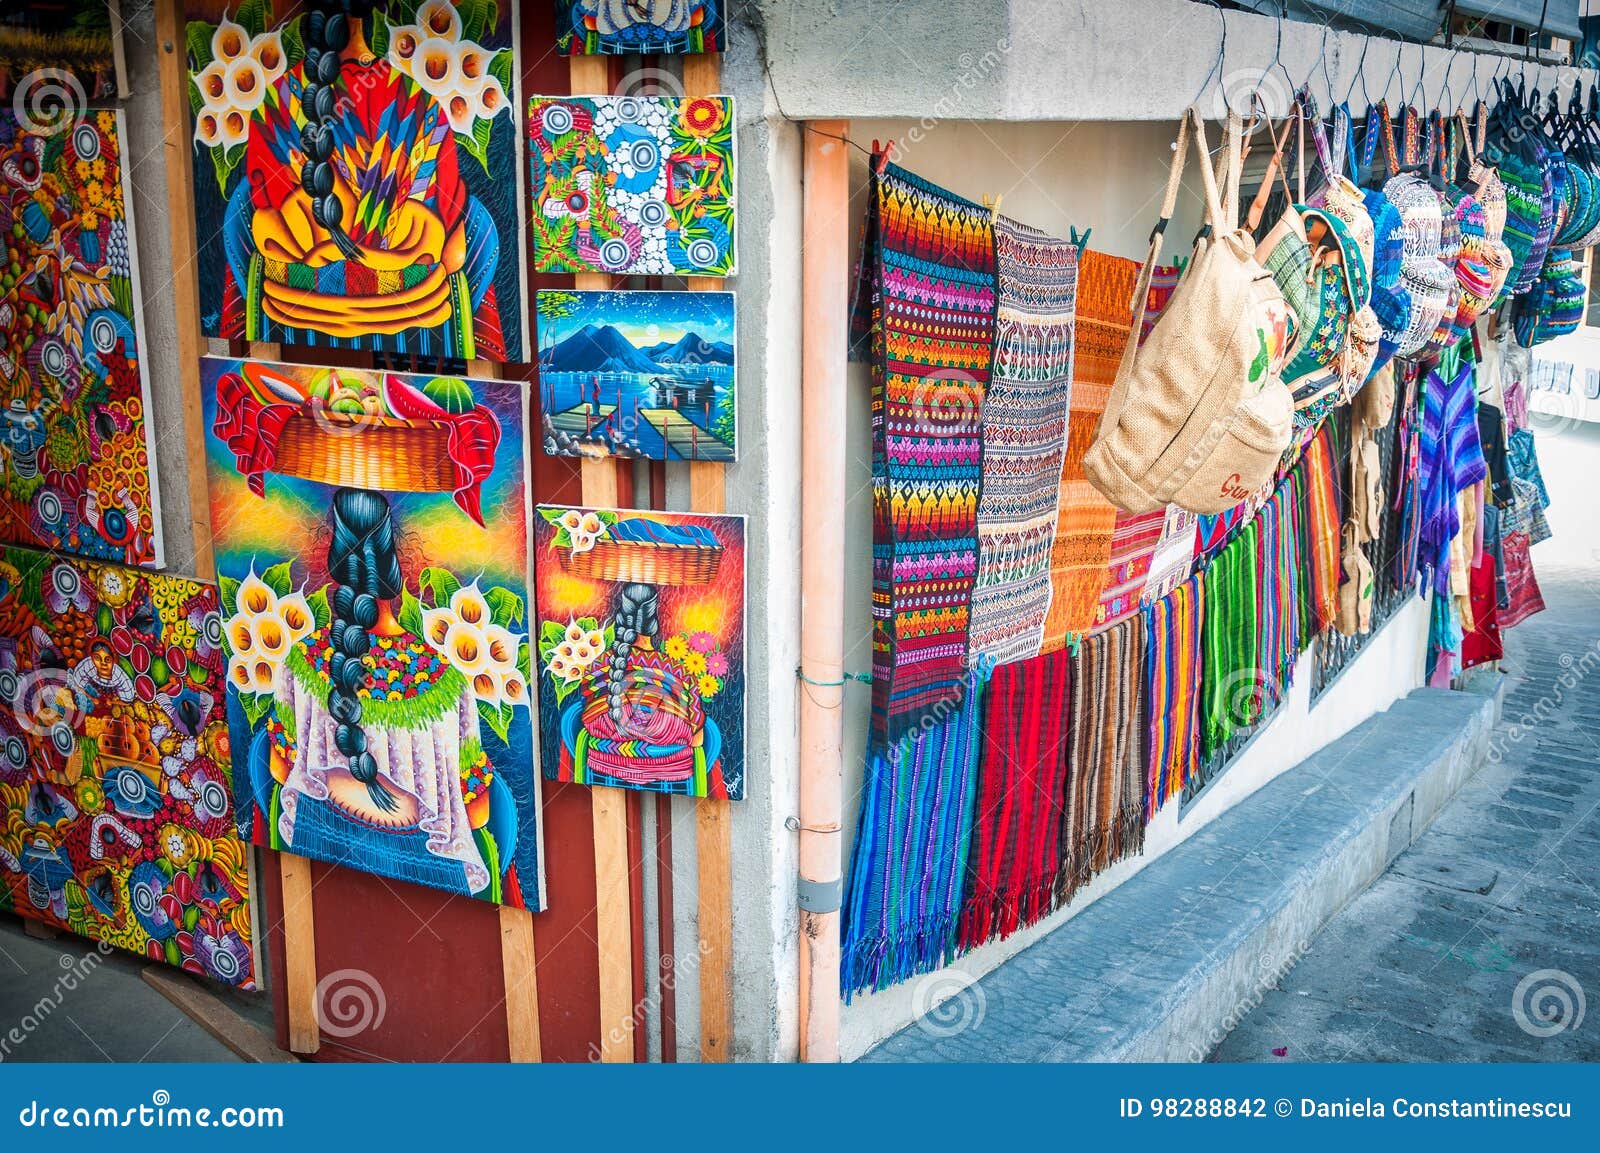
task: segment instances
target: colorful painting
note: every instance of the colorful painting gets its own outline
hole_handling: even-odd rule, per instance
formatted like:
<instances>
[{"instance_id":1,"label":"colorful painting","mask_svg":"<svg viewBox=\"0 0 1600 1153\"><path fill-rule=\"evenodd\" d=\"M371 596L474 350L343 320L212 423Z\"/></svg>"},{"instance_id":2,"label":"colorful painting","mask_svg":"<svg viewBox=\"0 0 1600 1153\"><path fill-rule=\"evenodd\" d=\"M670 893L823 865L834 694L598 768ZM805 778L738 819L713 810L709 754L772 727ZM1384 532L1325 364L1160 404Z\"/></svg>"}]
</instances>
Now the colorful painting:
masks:
<instances>
[{"instance_id":1,"label":"colorful painting","mask_svg":"<svg viewBox=\"0 0 1600 1153\"><path fill-rule=\"evenodd\" d=\"M666 460L734 461L736 455L735 362L735 304L732 292L571 291L550 289L536 293L539 378L545 452L551 455L596 457L621 456Z\"/></svg>"},{"instance_id":2,"label":"colorful painting","mask_svg":"<svg viewBox=\"0 0 1600 1153\"><path fill-rule=\"evenodd\" d=\"M745 793L745 602L745 520L740 516L539 506L535 517L537 657L542 762L546 778L688 796L742 799Z\"/></svg>"},{"instance_id":3,"label":"colorful painting","mask_svg":"<svg viewBox=\"0 0 1600 1153\"><path fill-rule=\"evenodd\" d=\"M149 395L141 355L141 306L133 260L135 246L126 171L121 162L122 119L115 111L85 112L52 128L32 124L9 108L0 108L0 232L6 248L0 279L0 541L44 547L117 563L157 566L163 561L148 415Z\"/></svg>"},{"instance_id":4,"label":"colorful painting","mask_svg":"<svg viewBox=\"0 0 1600 1153\"><path fill-rule=\"evenodd\" d=\"M9 706L0 711L0 907L240 988L255 988L245 844L235 835L217 589L212 584L19 548L0 549L0 698Z\"/></svg>"},{"instance_id":5,"label":"colorful painting","mask_svg":"<svg viewBox=\"0 0 1600 1153\"><path fill-rule=\"evenodd\" d=\"M665 96L577 97L533 96L530 101L528 121L534 211L531 217L536 271L554 273L598 272L615 275L687 275L721 277L735 272L735 161L733 100L725 97L682 98Z\"/></svg>"},{"instance_id":6,"label":"colorful painting","mask_svg":"<svg viewBox=\"0 0 1600 1153\"><path fill-rule=\"evenodd\" d=\"M92 100L107 100L126 93L119 66L120 12L117 0L59 0L53 3L12 3L0 8L0 98L41 121L74 115Z\"/></svg>"},{"instance_id":7,"label":"colorful painting","mask_svg":"<svg viewBox=\"0 0 1600 1153\"><path fill-rule=\"evenodd\" d=\"M524 342L518 136L513 113L517 5L478 0L245 0L189 0L186 40L193 125L203 331L212 337L496 361L522 360Z\"/></svg>"},{"instance_id":8,"label":"colorful painting","mask_svg":"<svg viewBox=\"0 0 1600 1153\"><path fill-rule=\"evenodd\" d=\"M524 427L525 385L209 358L202 361L208 473L222 613L240 831L260 845L486 900L536 909L543 904L538 782L534 771L527 608L528 517Z\"/></svg>"},{"instance_id":9,"label":"colorful painting","mask_svg":"<svg viewBox=\"0 0 1600 1153\"><path fill-rule=\"evenodd\" d=\"M557 51L564 55L681 54L717 53L724 50L726 35L725 0L556 0Z\"/></svg>"}]
</instances>

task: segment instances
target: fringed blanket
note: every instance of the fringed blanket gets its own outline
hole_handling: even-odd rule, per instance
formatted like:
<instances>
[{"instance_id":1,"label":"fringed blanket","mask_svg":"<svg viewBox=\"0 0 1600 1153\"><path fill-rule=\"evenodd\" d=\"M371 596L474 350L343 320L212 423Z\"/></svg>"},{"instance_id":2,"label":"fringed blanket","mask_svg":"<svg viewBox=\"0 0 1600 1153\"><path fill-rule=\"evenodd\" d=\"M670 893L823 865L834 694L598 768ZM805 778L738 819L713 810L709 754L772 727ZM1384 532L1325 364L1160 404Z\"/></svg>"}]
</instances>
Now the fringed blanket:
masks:
<instances>
[{"instance_id":1,"label":"fringed blanket","mask_svg":"<svg viewBox=\"0 0 1600 1153\"><path fill-rule=\"evenodd\" d=\"M1056 883L1056 904L1066 904L1081 886L1111 864L1141 850L1143 844L1146 755L1144 749L1144 632L1142 619L1136 618L1083 642L1076 661L1067 769L1068 807L1061 823L1060 848L1061 864Z\"/></svg>"},{"instance_id":2,"label":"fringed blanket","mask_svg":"<svg viewBox=\"0 0 1600 1153\"><path fill-rule=\"evenodd\" d=\"M982 406L982 486L977 516L978 568L973 590L968 645L968 664L1012 662L1038 654L1051 596L1050 574L1071 383L1078 248L1001 217L995 226L998 297L993 371Z\"/></svg>"},{"instance_id":3,"label":"fringed blanket","mask_svg":"<svg viewBox=\"0 0 1600 1153\"><path fill-rule=\"evenodd\" d=\"M1147 823L1161 805L1182 791L1199 756L1199 694L1201 623L1205 613L1203 576L1193 576L1145 608L1147 723L1149 757L1148 782L1144 810Z\"/></svg>"},{"instance_id":4,"label":"fringed blanket","mask_svg":"<svg viewBox=\"0 0 1600 1153\"><path fill-rule=\"evenodd\" d=\"M1081 462L1093 442L1132 324L1131 304L1140 270L1139 262L1086 250L1079 260L1071 399L1067 443L1060 480L1057 527L1051 555L1052 598L1046 622L1042 652L1062 648L1070 634L1084 634L1093 626L1111 549L1117 510L1087 481Z\"/></svg>"},{"instance_id":5,"label":"fringed blanket","mask_svg":"<svg viewBox=\"0 0 1600 1153\"><path fill-rule=\"evenodd\" d=\"M974 683L957 713L916 740L907 740L870 756L853 850L844 915L841 980L847 1002L854 991L881 988L946 965L954 955L956 919L961 906L977 772L981 703Z\"/></svg>"},{"instance_id":6,"label":"fringed blanket","mask_svg":"<svg viewBox=\"0 0 1600 1153\"><path fill-rule=\"evenodd\" d=\"M938 724L962 695L972 587L977 566L977 510L982 467L981 412L992 359L996 288L992 213L892 165L874 165L863 269L872 286L869 298L873 381L873 735L878 744L897 741L926 721Z\"/></svg>"},{"instance_id":7,"label":"fringed blanket","mask_svg":"<svg viewBox=\"0 0 1600 1153\"><path fill-rule=\"evenodd\" d=\"M1065 803L1064 782L1072 666L1065 650L996 668L988 689L984 718L984 739L958 940L963 951L1032 923L1050 910L1059 855L1059 827Z\"/></svg>"}]
</instances>

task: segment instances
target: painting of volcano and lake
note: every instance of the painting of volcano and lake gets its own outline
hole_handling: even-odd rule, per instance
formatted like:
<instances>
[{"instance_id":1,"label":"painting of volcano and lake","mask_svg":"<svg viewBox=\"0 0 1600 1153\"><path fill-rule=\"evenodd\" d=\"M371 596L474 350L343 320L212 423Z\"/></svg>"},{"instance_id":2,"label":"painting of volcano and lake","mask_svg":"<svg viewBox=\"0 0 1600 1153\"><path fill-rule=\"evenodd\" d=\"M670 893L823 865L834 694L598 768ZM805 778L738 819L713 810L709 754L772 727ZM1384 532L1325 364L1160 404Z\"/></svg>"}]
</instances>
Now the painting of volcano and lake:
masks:
<instances>
[{"instance_id":1,"label":"painting of volcano and lake","mask_svg":"<svg viewBox=\"0 0 1600 1153\"><path fill-rule=\"evenodd\" d=\"M735 363L735 298L732 292L673 292L540 290L536 297L543 446L548 455L732 462L736 457Z\"/></svg>"}]
</instances>

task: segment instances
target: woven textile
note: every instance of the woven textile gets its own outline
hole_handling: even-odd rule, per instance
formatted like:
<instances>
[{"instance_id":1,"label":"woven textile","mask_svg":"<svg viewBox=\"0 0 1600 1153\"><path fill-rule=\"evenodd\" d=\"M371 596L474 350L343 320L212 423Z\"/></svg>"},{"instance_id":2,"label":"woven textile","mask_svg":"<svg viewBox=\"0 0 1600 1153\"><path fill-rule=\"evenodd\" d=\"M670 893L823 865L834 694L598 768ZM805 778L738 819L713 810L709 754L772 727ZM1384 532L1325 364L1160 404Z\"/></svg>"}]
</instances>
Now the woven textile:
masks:
<instances>
[{"instance_id":1,"label":"woven textile","mask_svg":"<svg viewBox=\"0 0 1600 1153\"><path fill-rule=\"evenodd\" d=\"M1330 421L1308 445L1304 464L1306 517L1303 545L1310 579L1310 595L1305 602L1311 611L1306 639L1330 625L1338 613L1341 557L1340 527L1343 519L1338 483L1335 445Z\"/></svg>"},{"instance_id":2,"label":"woven textile","mask_svg":"<svg viewBox=\"0 0 1600 1153\"><path fill-rule=\"evenodd\" d=\"M1166 521L1166 510L1159 509L1134 515L1118 511L1114 526L1106 576L1100 595L1093 631L1100 632L1112 627L1138 612L1141 598Z\"/></svg>"},{"instance_id":3,"label":"woven textile","mask_svg":"<svg viewBox=\"0 0 1600 1153\"><path fill-rule=\"evenodd\" d=\"M1530 543L1527 534L1520 532L1508 532L1503 535L1502 544L1508 600L1507 607L1499 613L1499 624L1502 629L1513 627L1546 608L1535 576L1529 551Z\"/></svg>"},{"instance_id":4,"label":"woven textile","mask_svg":"<svg viewBox=\"0 0 1600 1153\"><path fill-rule=\"evenodd\" d=\"M1143 609L1146 644L1146 702L1148 761L1147 788L1144 810L1147 822L1161 805L1181 792L1199 755L1199 678L1201 663L1200 624L1205 612L1203 577L1195 575Z\"/></svg>"},{"instance_id":5,"label":"woven textile","mask_svg":"<svg viewBox=\"0 0 1600 1153\"><path fill-rule=\"evenodd\" d=\"M982 485L977 517L979 550L968 641L968 660L1004 663L1038 654L1051 596L1051 562L1066 436L1073 355L1073 326L1078 248L1001 217L995 227L998 297L993 371L982 407Z\"/></svg>"},{"instance_id":6,"label":"woven textile","mask_svg":"<svg viewBox=\"0 0 1600 1153\"><path fill-rule=\"evenodd\" d=\"M870 316L873 380L873 735L878 742L897 740L924 722L942 720L963 694L970 600L977 564L977 511L981 474L981 408L991 369L996 289L992 213L887 164L873 178L863 268L871 279Z\"/></svg>"},{"instance_id":7,"label":"woven textile","mask_svg":"<svg viewBox=\"0 0 1600 1153\"><path fill-rule=\"evenodd\" d=\"M1504 652L1500 627L1497 588L1497 570L1502 563L1503 551L1500 539L1498 509L1490 503L1484 510L1485 548L1470 573L1470 600L1473 628L1464 634L1460 660L1464 669L1503 658Z\"/></svg>"},{"instance_id":8,"label":"woven textile","mask_svg":"<svg viewBox=\"0 0 1600 1153\"><path fill-rule=\"evenodd\" d=\"M846 894L840 980L847 1000L857 989L878 989L947 964L954 954L955 926L964 886L978 762L980 702L976 684L970 684L960 710L917 740L908 740L869 757Z\"/></svg>"},{"instance_id":9,"label":"woven textile","mask_svg":"<svg viewBox=\"0 0 1600 1153\"><path fill-rule=\"evenodd\" d=\"M1065 649L996 668L987 692L981 764L958 939L963 950L1036 921L1050 910L1059 858L1059 829L1066 802L1064 787L1069 709L1072 697L1072 664Z\"/></svg>"},{"instance_id":10,"label":"woven textile","mask_svg":"<svg viewBox=\"0 0 1600 1153\"><path fill-rule=\"evenodd\" d=\"M1075 663L1067 762L1067 807L1060 826L1060 867L1056 880L1056 902L1065 905L1082 885L1114 862L1141 851L1144 831L1144 800L1147 763L1144 748L1144 622L1138 617L1082 643Z\"/></svg>"},{"instance_id":11,"label":"woven textile","mask_svg":"<svg viewBox=\"0 0 1600 1153\"><path fill-rule=\"evenodd\" d=\"M1433 576L1433 588L1442 595L1448 593L1450 543L1461 527L1457 494L1487 477L1487 466L1482 453L1478 433L1473 363L1464 358L1451 365L1448 358L1426 377L1418 482L1421 517L1419 523L1420 565Z\"/></svg>"},{"instance_id":12,"label":"woven textile","mask_svg":"<svg viewBox=\"0 0 1600 1153\"><path fill-rule=\"evenodd\" d=\"M1132 324L1131 304L1141 266L1136 261L1089 250L1080 256L1068 439L1060 480L1057 528L1051 556L1052 595L1042 652L1062 648L1069 634L1085 634L1095 622L1099 596L1105 580L1117 510L1086 480L1081 461L1094 439Z\"/></svg>"},{"instance_id":13,"label":"woven textile","mask_svg":"<svg viewBox=\"0 0 1600 1153\"><path fill-rule=\"evenodd\" d=\"M1141 600L1146 604L1161 599L1189 578L1193 568L1198 546L1199 516L1175 505L1169 505L1166 511L1162 532L1151 561Z\"/></svg>"}]
</instances>

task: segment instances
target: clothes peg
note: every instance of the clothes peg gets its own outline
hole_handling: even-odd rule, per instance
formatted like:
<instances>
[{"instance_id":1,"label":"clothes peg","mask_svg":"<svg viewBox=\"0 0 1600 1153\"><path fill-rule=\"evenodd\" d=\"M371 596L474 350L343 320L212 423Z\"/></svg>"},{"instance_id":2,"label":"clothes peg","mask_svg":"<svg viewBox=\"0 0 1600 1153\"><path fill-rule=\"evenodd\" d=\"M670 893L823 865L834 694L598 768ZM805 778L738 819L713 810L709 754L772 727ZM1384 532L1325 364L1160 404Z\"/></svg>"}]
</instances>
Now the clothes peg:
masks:
<instances>
[{"instance_id":1,"label":"clothes peg","mask_svg":"<svg viewBox=\"0 0 1600 1153\"><path fill-rule=\"evenodd\" d=\"M1086 248L1093 228L1086 228L1080 235L1074 226L1069 226L1069 242L1079 248L1080 252Z\"/></svg>"},{"instance_id":2,"label":"clothes peg","mask_svg":"<svg viewBox=\"0 0 1600 1153\"><path fill-rule=\"evenodd\" d=\"M997 221L1000 205L1003 198L1003 194L996 195L992 200L986 193L982 197L982 206L989 210L991 226Z\"/></svg>"}]
</instances>

